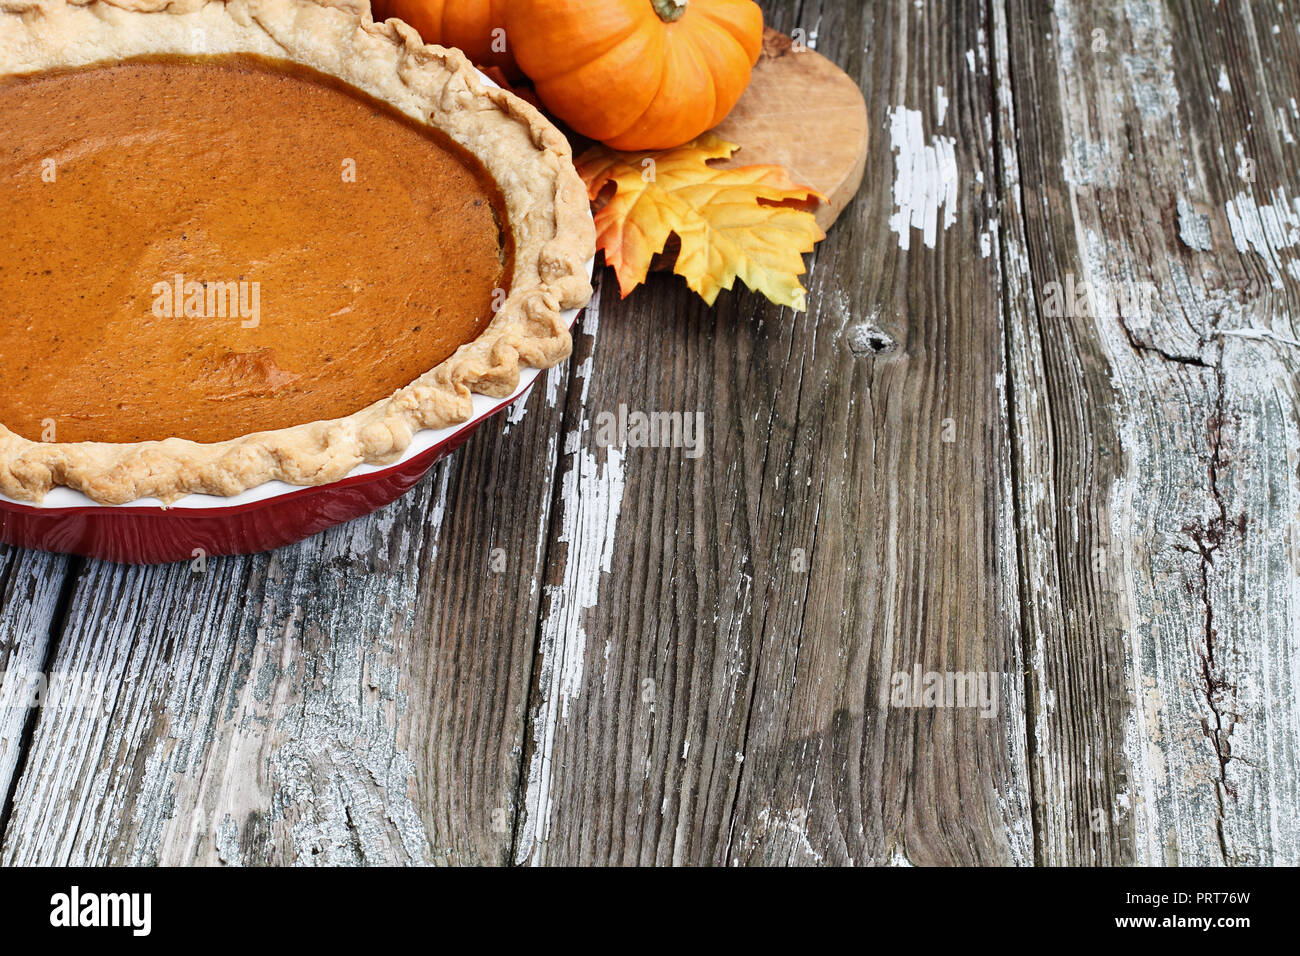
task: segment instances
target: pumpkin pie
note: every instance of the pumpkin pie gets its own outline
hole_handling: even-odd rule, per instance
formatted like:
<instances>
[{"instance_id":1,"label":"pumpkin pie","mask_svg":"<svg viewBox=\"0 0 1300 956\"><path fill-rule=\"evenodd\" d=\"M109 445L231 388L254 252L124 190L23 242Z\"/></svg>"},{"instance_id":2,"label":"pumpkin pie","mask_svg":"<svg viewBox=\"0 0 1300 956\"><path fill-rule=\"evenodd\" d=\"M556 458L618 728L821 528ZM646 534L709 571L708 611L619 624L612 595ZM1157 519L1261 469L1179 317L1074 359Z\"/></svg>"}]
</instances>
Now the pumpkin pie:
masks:
<instances>
[{"instance_id":1,"label":"pumpkin pie","mask_svg":"<svg viewBox=\"0 0 1300 956\"><path fill-rule=\"evenodd\" d=\"M153 497L168 503L190 493L233 495L273 479L304 486L336 482L359 465L395 462L421 429L447 427L470 418L473 392L502 398L517 387L521 365L546 368L568 357L572 343L562 312L586 304L595 239L587 199L565 139L534 107L485 83L460 52L426 45L401 21L374 23L366 0L0 0L0 443L0 494L38 502L53 486L69 486L106 505Z\"/></svg>"}]
</instances>

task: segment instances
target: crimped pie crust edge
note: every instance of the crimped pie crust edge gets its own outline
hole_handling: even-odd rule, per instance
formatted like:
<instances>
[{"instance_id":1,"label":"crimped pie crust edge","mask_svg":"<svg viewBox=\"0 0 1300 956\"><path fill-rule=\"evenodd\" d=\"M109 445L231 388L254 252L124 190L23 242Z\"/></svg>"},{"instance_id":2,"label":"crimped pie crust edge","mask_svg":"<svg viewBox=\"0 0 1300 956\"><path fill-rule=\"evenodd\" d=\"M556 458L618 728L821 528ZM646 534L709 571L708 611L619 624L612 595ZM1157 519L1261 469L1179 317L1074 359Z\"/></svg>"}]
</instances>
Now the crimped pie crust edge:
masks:
<instances>
[{"instance_id":1,"label":"crimped pie crust edge","mask_svg":"<svg viewBox=\"0 0 1300 956\"><path fill-rule=\"evenodd\" d=\"M179 439L132 444L31 442L0 426L0 493L17 500L39 502L55 486L71 487L101 504L123 504L149 497L170 503L189 494L233 496L274 479L301 487L338 482L360 464L389 464L401 458L418 430L450 427L471 418L473 393L505 398L517 388L521 365L545 370L569 356L573 345L562 312L584 306L592 295L587 265L596 247L586 190L574 169L568 141L538 110L511 94L485 85L461 52L423 44L414 30L398 20L375 24L364 0L0 0L0 76L112 62L141 55L255 53L300 64L337 78L444 131L478 158L503 191L515 244L515 269L509 295L482 335L410 385L348 417L253 434L211 445Z\"/></svg>"}]
</instances>

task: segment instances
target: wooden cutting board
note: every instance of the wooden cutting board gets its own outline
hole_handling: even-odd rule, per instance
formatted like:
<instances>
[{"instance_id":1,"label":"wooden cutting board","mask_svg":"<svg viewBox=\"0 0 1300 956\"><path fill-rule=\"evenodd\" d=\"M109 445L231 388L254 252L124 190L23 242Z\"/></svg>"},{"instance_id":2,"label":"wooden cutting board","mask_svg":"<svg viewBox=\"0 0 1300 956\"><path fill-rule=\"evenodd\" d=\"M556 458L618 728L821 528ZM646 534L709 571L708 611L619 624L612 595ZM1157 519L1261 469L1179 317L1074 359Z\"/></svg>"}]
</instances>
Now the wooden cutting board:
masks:
<instances>
[{"instance_id":1,"label":"wooden cutting board","mask_svg":"<svg viewBox=\"0 0 1300 956\"><path fill-rule=\"evenodd\" d=\"M765 31L763 54L754 71L750 86L730 116L713 132L743 148L723 167L775 163L788 169L797 183L813 186L830 199L816 210L818 222L826 230L840 215L860 187L864 177L869 140L867 110L864 96L853 79L823 56L772 29Z\"/></svg>"}]
</instances>

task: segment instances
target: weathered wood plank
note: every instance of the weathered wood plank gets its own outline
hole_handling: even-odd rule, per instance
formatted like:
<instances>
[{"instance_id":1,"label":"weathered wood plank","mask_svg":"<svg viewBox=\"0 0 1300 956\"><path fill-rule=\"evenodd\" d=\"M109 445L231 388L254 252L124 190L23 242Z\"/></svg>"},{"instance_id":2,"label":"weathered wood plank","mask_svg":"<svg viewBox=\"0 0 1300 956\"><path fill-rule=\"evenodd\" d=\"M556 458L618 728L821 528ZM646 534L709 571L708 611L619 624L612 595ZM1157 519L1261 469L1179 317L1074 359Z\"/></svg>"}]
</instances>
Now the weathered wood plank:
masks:
<instances>
[{"instance_id":1,"label":"weathered wood plank","mask_svg":"<svg viewBox=\"0 0 1300 956\"><path fill-rule=\"evenodd\" d=\"M664 276L616 311L607 298L596 341L582 343L582 385L571 392L559 519L552 541L524 820L515 860L528 863L1017 862L1032 857L1022 719L1015 551L996 263L986 237L997 209L981 190L995 179L982 11L900 3L869 11L849 3L765 3L771 23L788 32L796 28L864 83L876 130L868 186L815 256L808 316L795 316L739 291L710 313ZM1003 700L991 720L963 709L888 707L891 676L926 669L997 677ZM599 419L622 405L641 412L705 413L705 452L695 460L683 448L605 447Z\"/></svg>"},{"instance_id":2,"label":"weathered wood plank","mask_svg":"<svg viewBox=\"0 0 1300 956\"><path fill-rule=\"evenodd\" d=\"M1011 0L994 4L1011 356L1030 682L1031 744L1039 860L1048 863L1294 863L1299 859L1300 713L1295 675L1298 611L1296 358L1297 293L1300 289L1300 210L1294 105L1300 83L1296 5ZM1098 296L1091 309L1056 309L1051 284L1072 282ZM1153 290L1152 306L1124 299L1124 288L1145 283Z\"/></svg>"},{"instance_id":3,"label":"weathered wood plank","mask_svg":"<svg viewBox=\"0 0 1300 956\"><path fill-rule=\"evenodd\" d=\"M866 190L813 259L809 316L792 316L740 291L709 312L663 275L625 304L610 286L587 322L573 363L507 423L495 423L388 512L275 555L168 568L125 569L0 550L0 658L7 690L17 672L101 677L79 708L60 687L33 725L25 708L0 713L0 779L14 799L0 854L3 863L819 862L1294 863L1300 860L1299 546L1300 444L1296 367L1300 351L1300 42L1295 5L991 0L986 7L777 1L764 4L774 26L803 34L862 81L876 126ZM998 714L885 705L892 676L913 668L999 677ZM599 415L631 411L705 412L703 455L604 441ZM1050 283L1103 290L1150 281L1157 307L1052 314Z\"/></svg>"},{"instance_id":4,"label":"weathered wood plank","mask_svg":"<svg viewBox=\"0 0 1300 956\"><path fill-rule=\"evenodd\" d=\"M45 667L51 632L57 625L63 587L68 574L70 559L0 546L0 802L0 833L10 812L9 798L23 752L25 733L34 725L35 713L31 706L40 702L49 686L50 676Z\"/></svg>"},{"instance_id":5,"label":"weathered wood plank","mask_svg":"<svg viewBox=\"0 0 1300 956\"><path fill-rule=\"evenodd\" d=\"M105 674L107 694L91 708L48 707L36 728L2 851L5 863L166 863L286 864L504 862L511 838L538 602L541 544L547 526L565 369L558 369L534 390L527 414L489 424L402 501L380 513L293 548L255 558L214 560L199 574L188 565L138 569L91 563L80 576L53 668L64 672Z\"/></svg>"}]
</instances>

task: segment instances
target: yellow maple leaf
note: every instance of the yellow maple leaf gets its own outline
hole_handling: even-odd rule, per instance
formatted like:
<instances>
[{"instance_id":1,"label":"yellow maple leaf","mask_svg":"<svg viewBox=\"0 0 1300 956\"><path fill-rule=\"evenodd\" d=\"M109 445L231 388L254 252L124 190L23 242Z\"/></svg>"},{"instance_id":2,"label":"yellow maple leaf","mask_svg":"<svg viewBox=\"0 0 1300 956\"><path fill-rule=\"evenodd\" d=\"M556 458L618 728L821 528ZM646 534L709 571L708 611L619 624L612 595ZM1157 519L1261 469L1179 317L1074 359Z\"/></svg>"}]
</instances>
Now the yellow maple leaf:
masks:
<instances>
[{"instance_id":1,"label":"yellow maple leaf","mask_svg":"<svg viewBox=\"0 0 1300 956\"><path fill-rule=\"evenodd\" d=\"M794 183L784 168L765 164L725 170L708 165L709 161L730 158L739 147L709 133L677 149L637 154L621 153L598 145L585 152L576 163L594 202L611 183L615 188L612 199L595 213L599 244L617 275L623 298L645 281L654 256L664 251L671 234L678 236L681 247L674 269L711 306L723 289L732 289L737 278L775 302L804 312L807 293L798 279L807 271L802 256L826 236L806 207L812 200L826 200L817 190Z\"/></svg>"}]
</instances>

